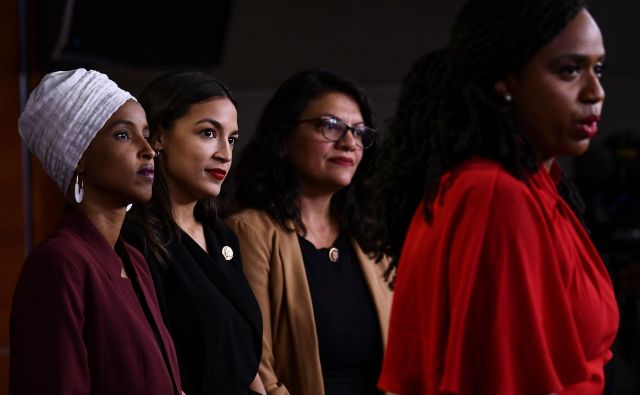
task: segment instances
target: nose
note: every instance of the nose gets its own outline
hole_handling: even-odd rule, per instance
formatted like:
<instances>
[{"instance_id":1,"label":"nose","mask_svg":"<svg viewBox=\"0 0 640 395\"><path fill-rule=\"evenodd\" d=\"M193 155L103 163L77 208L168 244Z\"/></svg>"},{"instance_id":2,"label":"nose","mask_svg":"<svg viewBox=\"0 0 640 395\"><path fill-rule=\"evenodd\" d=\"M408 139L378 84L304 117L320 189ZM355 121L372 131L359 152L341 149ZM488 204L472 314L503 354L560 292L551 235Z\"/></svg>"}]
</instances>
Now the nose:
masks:
<instances>
[{"instance_id":1,"label":"nose","mask_svg":"<svg viewBox=\"0 0 640 395\"><path fill-rule=\"evenodd\" d=\"M591 104L595 104L603 102L605 98L605 92L600 79L598 75L593 71L584 75L587 80L583 89L581 93L581 101Z\"/></svg>"},{"instance_id":2,"label":"nose","mask_svg":"<svg viewBox=\"0 0 640 395\"><path fill-rule=\"evenodd\" d=\"M217 150L214 154L214 158L215 158L224 163L230 162L232 159L232 150L233 148L228 140L229 139L220 139L220 143Z\"/></svg>"},{"instance_id":3,"label":"nose","mask_svg":"<svg viewBox=\"0 0 640 395\"><path fill-rule=\"evenodd\" d=\"M146 138L142 137L139 140L139 156L147 160L152 160L155 156L155 152Z\"/></svg>"},{"instance_id":4,"label":"nose","mask_svg":"<svg viewBox=\"0 0 640 395\"><path fill-rule=\"evenodd\" d=\"M352 151L358 149L358 147L356 143L356 139L354 135L353 130L349 129L344 133L343 137L336 142L338 148L343 150Z\"/></svg>"}]
</instances>

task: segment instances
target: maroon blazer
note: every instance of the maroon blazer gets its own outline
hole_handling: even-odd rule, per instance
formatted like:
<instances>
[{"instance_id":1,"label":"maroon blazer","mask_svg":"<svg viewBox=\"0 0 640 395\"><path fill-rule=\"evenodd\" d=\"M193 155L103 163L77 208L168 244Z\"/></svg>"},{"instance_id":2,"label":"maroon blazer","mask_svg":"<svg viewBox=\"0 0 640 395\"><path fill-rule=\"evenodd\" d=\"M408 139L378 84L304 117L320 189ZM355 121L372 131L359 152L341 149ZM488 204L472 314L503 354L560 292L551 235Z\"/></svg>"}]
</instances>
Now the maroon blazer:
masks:
<instances>
[{"instance_id":1,"label":"maroon blazer","mask_svg":"<svg viewBox=\"0 0 640 395\"><path fill-rule=\"evenodd\" d=\"M79 211L74 208L67 210L60 226L54 234L32 251L24 265L14 295L10 326L10 394L140 394L169 395L181 394L180 377L173 343L162 321L151 277L144 259L140 253L119 239L114 250L88 219ZM135 278L140 285L140 300L136 296L132 282ZM121 276L123 262L129 269L129 279ZM148 319L140 301L148 306Z\"/></svg>"}]
</instances>

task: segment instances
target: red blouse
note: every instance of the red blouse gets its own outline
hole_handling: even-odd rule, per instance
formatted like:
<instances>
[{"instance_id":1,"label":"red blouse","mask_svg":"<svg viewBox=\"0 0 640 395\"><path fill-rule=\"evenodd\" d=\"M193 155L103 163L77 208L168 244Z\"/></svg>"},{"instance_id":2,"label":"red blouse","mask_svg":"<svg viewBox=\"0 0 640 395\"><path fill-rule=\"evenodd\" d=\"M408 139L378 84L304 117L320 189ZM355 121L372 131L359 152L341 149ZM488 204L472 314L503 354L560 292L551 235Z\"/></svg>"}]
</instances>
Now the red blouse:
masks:
<instances>
[{"instance_id":1,"label":"red blouse","mask_svg":"<svg viewBox=\"0 0 640 395\"><path fill-rule=\"evenodd\" d=\"M433 222L426 223L422 204L417 208L402 251L396 285L386 354L379 384L381 388L400 394L601 394L604 386L603 366L611 357L610 347L615 337L619 317L612 285L606 269L583 226L557 192L556 185L560 169L554 164L551 174L541 169L524 182L513 177L496 162L478 158L467 161L443 176L440 190L433 206Z\"/></svg>"}]
</instances>

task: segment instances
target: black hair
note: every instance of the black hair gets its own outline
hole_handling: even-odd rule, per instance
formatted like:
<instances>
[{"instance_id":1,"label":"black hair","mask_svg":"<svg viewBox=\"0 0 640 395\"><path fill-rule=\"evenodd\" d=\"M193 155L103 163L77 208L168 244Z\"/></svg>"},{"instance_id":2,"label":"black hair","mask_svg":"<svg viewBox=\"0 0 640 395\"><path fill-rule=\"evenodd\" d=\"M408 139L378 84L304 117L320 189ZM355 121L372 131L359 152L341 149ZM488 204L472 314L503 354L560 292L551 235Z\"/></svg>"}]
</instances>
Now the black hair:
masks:
<instances>
[{"instance_id":1,"label":"black hair","mask_svg":"<svg viewBox=\"0 0 640 395\"><path fill-rule=\"evenodd\" d=\"M441 175L473 156L480 156L496 160L512 175L522 180L538 169L540 157L532 143L520 130L505 106L505 100L495 92L495 84L523 68L537 52L553 39L585 6L582 0L467 0L455 22L448 47L426 54L417 60L403 81L396 112L389 123L389 131L380 145L379 160L375 165L375 176L372 181L371 215L377 217L381 225L372 231L374 250L379 258L385 254L393 258L387 275L395 269L409 224L416 208L422 200L425 204L424 216L427 221L431 220L431 205L439 189ZM565 176L557 188L577 214L582 217L584 206L573 183Z\"/></svg>"},{"instance_id":2,"label":"black hair","mask_svg":"<svg viewBox=\"0 0 640 395\"><path fill-rule=\"evenodd\" d=\"M284 153L285 140L293 131L300 116L312 100L333 92L342 93L352 98L358 104L365 126L374 127L373 115L368 97L357 83L336 71L322 69L302 71L292 76L282 83L268 102L261 116L255 132L242 154L235 171L237 184L233 200L234 212L246 208L253 208L265 211L279 224L287 229L305 234L306 230L302 220L298 198L300 194L296 171ZM374 145L366 150L350 185L342 189L332 197L331 209L341 226L349 231L361 245L368 245L371 218L365 216L360 204L367 195L364 174L373 158L376 149ZM293 222L294 230L288 224L289 220Z\"/></svg>"},{"instance_id":3,"label":"black hair","mask_svg":"<svg viewBox=\"0 0 640 395\"><path fill-rule=\"evenodd\" d=\"M237 108L237 103L231 92L225 85L208 74L198 71L186 71L166 74L154 80L141 91L138 100L146 112L150 133L149 141L153 145L161 133L165 133L171 130L177 120L186 115L193 105L217 98L228 98ZM173 217L169 191L163 169L163 154L156 156L152 197L148 203L135 205L127 217L143 229L149 249L162 265L166 266L170 259L167 245L180 239L180 230ZM218 217L216 198L203 198L197 202L194 211L195 219L202 223L215 224Z\"/></svg>"}]
</instances>

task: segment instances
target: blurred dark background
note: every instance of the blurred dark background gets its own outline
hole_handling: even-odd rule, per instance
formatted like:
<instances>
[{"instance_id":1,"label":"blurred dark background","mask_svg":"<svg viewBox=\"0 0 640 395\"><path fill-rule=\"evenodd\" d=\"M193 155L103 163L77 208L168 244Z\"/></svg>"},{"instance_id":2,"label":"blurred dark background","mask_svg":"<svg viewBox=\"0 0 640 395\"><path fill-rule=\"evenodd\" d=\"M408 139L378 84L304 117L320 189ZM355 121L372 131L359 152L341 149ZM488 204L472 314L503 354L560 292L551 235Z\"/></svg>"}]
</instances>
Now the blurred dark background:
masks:
<instances>
[{"instance_id":1,"label":"blurred dark background","mask_svg":"<svg viewBox=\"0 0 640 395\"><path fill-rule=\"evenodd\" d=\"M209 71L230 86L239 101L240 145L234 155L242 155L242 141L248 140L263 106L280 82L293 73L307 68L328 67L347 73L367 89L377 114L378 128L384 130L384 121L393 113L400 82L414 60L424 52L444 46L448 38L448 30L463 0L442 2L410 0L382 1L328 0L316 1L181 0L167 3L145 0L0 0L0 131L4 140L0 147L0 174L2 214L0 224L0 395L7 392L8 344L8 319L13 287L27 250L48 234L59 220L63 205L62 195L20 144L16 121L28 93L47 71L83 66L103 71L134 95L152 79L168 71L197 68ZM562 159L563 166L576 180L588 205L588 224L594 240L608 266L617 289L622 318L613 364L609 364L608 394L640 394L640 111L636 110L640 103L640 41L636 36L640 15L640 3L636 0L590 0L590 9L603 31L607 53L607 68L604 79L607 98L599 134L586 155L576 160Z\"/></svg>"}]
</instances>

